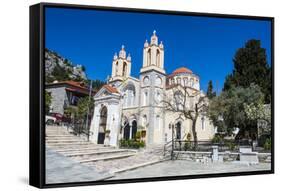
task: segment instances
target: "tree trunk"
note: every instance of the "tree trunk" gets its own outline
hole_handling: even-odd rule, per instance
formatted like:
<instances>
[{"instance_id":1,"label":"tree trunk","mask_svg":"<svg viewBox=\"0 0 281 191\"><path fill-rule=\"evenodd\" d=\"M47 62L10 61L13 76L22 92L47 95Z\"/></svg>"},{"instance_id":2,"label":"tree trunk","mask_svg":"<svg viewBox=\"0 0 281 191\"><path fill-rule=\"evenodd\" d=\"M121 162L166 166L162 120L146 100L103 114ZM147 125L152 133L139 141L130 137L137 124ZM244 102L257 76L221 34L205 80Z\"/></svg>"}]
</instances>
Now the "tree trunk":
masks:
<instances>
[{"instance_id":1,"label":"tree trunk","mask_svg":"<svg viewBox=\"0 0 281 191\"><path fill-rule=\"evenodd\" d=\"M195 120L192 120L192 130L194 145L194 150L197 150L198 145L198 141L196 129L196 123L197 119L193 119Z\"/></svg>"}]
</instances>

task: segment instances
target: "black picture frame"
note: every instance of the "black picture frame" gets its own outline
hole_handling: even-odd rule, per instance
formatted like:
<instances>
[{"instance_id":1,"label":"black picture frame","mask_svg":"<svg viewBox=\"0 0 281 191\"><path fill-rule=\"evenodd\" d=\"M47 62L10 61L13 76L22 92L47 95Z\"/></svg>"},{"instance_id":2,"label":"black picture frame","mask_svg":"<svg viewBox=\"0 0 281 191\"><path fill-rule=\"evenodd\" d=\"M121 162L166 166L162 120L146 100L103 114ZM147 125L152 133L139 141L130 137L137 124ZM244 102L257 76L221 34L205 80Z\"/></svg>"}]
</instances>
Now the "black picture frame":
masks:
<instances>
[{"instance_id":1,"label":"black picture frame","mask_svg":"<svg viewBox=\"0 0 281 191\"><path fill-rule=\"evenodd\" d=\"M108 184L140 182L163 181L183 179L208 178L217 177L238 176L268 174L274 173L274 17L268 17L242 15L217 14L209 13L200 13L164 10L142 9L129 8L111 7L80 5L65 4L43 3L30 6L30 75L30 79L29 83L30 87L30 110L29 149L29 184L39 188L48 188L72 186L99 185ZM48 7L77 9L90 10L98 10L124 12L130 12L147 13L171 15L179 15L194 16L218 18L240 19L263 20L271 22L271 53L272 79L272 102L271 109L272 117L271 122L273 127L271 133L272 140L271 151L271 170L265 171L244 172L197 175L149 178L135 179L112 180L104 181L76 182L52 184L46 184L45 179L45 129L44 96L45 81L44 77L45 73L44 68L45 31L45 8Z\"/></svg>"}]
</instances>

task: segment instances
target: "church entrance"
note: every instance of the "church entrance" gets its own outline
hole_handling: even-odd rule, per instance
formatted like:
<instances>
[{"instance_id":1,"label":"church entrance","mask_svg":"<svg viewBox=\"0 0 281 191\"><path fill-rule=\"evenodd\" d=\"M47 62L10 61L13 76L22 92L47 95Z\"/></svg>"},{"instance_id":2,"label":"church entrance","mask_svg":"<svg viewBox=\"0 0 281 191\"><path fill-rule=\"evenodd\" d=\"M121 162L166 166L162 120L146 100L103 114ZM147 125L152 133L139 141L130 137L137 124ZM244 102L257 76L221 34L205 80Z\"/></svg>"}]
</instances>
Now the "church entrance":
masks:
<instances>
[{"instance_id":1,"label":"church entrance","mask_svg":"<svg viewBox=\"0 0 281 191\"><path fill-rule=\"evenodd\" d=\"M182 123L178 122L176 124L176 139L181 139L181 124Z\"/></svg>"},{"instance_id":2,"label":"church entrance","mask_svg":"<svg viewBox=\"0 0 281 191\"><path fill-rule=\"evenodd\" d=\"M137 127L137 123L135 119L132 123L132 139L136 139Z\"/></svg>"},{"instance_id":3,"label":"church entrance","mask_svg":"<svg viewBox=\"0 0 281 191\"><path fill-rule=\"evenodd\" d=\"M98 144L104 144L105 134L107 119L107 108L105 107L103 107L100 112L99 130L98 137Z\"/></svg>"}]
</instances>

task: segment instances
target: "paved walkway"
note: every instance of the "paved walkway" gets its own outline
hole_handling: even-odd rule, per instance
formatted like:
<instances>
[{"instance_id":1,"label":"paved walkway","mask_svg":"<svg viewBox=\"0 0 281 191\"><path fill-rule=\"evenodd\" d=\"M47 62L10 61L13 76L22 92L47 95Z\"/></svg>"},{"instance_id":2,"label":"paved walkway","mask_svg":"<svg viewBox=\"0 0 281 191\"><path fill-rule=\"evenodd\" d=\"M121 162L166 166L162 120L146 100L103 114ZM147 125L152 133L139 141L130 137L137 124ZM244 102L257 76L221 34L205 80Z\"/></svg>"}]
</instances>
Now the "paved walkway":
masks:
<instances>
[{"instance_id":1,"label":"paved walkway","mask_svg":"<svg viewBox=\"0 0 281 191\"><path fill-rule=\"evenodd\" d=\"M95 169L95 168L83 165L72 160L48 148L46 148L46 182L47 184L58 183L73 182L90 181L95 181L105 179L111 177L111 175L107 174L98 173Z\"/></svg>"},{"instance_id":2,"label":"paved walkway","mask_svg":"<svg viewBox=\"0 0 281 191\"><path fill-rule=\"evenodd\" d=\"M231 172L238 172L253 171L266 170L270 170L272 164L268 163L260 163L257 165L251 165L251 166L244 164L234 163L228 162L230 163L213 163L205 164L196 162L180 160L173 161L167 161L148 166L130 171L125 172L116 174L115 176L110 179L124 179L139 178L152 177L175 176L187 175L204 174L224 173Z\"/></svg>"}]
</instances>

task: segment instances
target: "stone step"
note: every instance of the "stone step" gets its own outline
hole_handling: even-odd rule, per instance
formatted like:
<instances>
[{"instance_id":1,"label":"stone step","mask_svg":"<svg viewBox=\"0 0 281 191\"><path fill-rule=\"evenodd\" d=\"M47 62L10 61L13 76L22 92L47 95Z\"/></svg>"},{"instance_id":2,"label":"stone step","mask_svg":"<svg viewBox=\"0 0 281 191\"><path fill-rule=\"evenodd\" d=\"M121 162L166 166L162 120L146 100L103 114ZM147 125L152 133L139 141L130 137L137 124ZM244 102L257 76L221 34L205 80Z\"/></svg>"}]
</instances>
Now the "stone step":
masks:
<instances>
[{"instance_id":1,"label":"stone step","mask_svg":"<svg viewBox=\"0 0 281 191\"><path fill-rule=\"evenodd\" d=\"M89 151L93 150L91 151L105 149L115 148L113 147L109 147L99 146L92 144L88 147L84 147L80 148L82 147L76 148L64 148L56 149L57 152L73 152L78 151L82 151L86 150Z\"/></svg>"},{"instance_id":2,"label":"stone step","mask_svg":"<svg viewBox=\"0 0 281 191\"><path fill-rule=\"evenodd\" d=\"M67 153L63 155L71 157L75 156L79 156L84 155L82 156L91 155L95 155L110 154L122 153L126 152L127 153L131 152L132 153L136 153L136 151L134 151L123 149L112 149L108 150L102 150L91 152L87 152L71 153Z\"/></svg>"},{"instance_id":3,"label":"stone step","mask_svg":"<svg viewBox=\"0 0 281 191\"><path fill-rule=\"evenodd\" d=\"M77 142L63 143L57 142L59 143L47 143L48 146L54 146L58 147L67 146L74 146L72 145L76 146L89 145L91 145L91 143L82 141L78 143Z\"/></svg>"},{"instance_id":4,"label":"stone step","mask_svg":"<svg viewBox=\"0 0 281 191\"><path fill-rule=\"evenodd\" d=\"M81 143L85 143L85 141L80 139L65 139L61 140L46 140L46 143L61 143L59 144L64 143L79 143L77 144Z\"/></svg>"},{"instance_id":5,"label":"stone step","mask_svg":"<svg viewBox=\"0 0 281 191\"><path fill-rule=\"evenodd\" d=\"M123 155L118 155L108 156L96 158L93 159L79 160L80 163L85 163L94 162L101 161L112 160L124 158L130 157L136 155L134 154L121 154Z\"/></svg>"}]
</instances>

